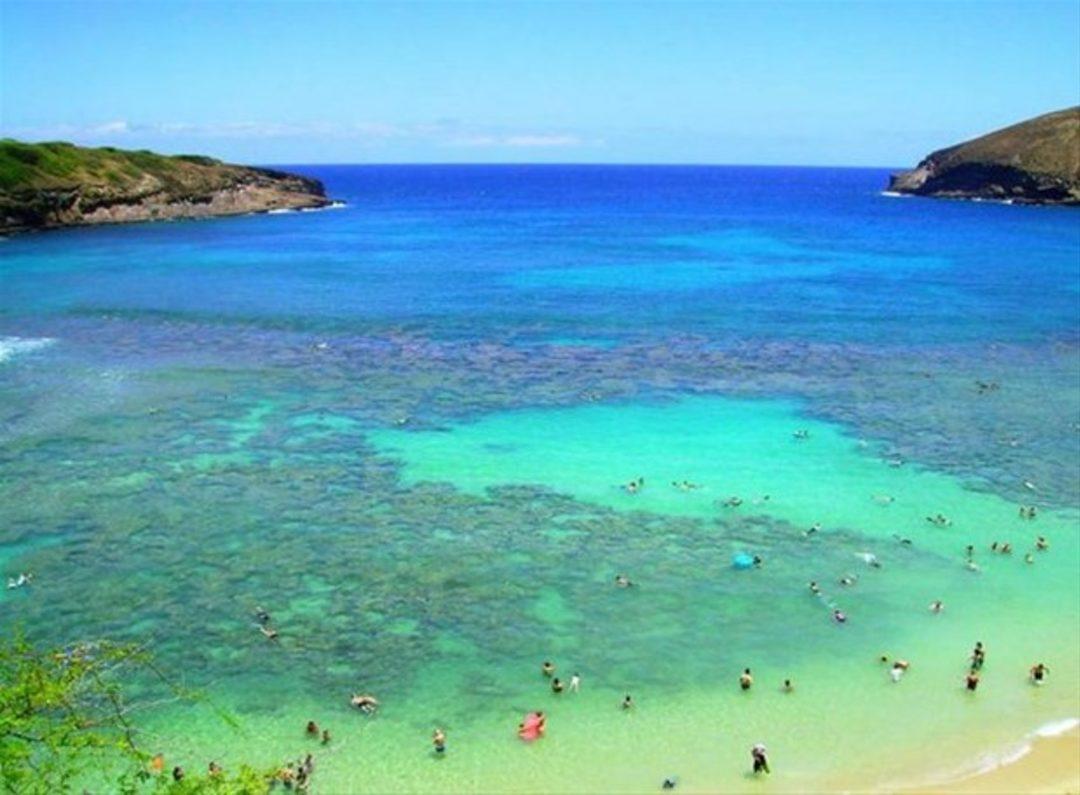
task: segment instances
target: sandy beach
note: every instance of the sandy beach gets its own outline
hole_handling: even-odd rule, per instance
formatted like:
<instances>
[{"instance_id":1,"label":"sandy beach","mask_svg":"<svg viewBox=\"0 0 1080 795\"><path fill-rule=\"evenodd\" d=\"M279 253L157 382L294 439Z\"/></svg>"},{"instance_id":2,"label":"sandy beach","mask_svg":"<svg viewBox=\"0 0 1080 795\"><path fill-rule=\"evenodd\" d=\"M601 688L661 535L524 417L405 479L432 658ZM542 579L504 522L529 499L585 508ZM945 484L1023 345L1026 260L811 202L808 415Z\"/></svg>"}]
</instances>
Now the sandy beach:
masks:
<instances>
[{"instance_id":1,"label":"sandy beach","mask_svg":"<svg viewBox=\"0 0 1080 795\"><path fill-rule=\"evenodd\" d=\"M1039 737L1034 740L1030 751L1014 761L984 772L947 783L925 786L903 791L913 793L980 793L984 795L1003 795L1014 793L1074 794L1080 792L1080 729L1074 728L1067 733L1053 737Z\"/></svg>"}]
</instances>

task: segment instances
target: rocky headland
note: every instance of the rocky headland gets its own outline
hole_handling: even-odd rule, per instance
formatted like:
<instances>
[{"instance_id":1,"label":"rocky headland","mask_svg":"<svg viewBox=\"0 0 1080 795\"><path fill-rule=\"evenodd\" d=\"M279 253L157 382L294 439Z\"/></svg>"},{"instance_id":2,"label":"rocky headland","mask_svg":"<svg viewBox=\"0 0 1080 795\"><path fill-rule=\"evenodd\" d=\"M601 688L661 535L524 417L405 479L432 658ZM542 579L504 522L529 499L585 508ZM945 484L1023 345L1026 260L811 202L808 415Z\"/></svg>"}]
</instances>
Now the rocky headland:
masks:
<instances>
[{"instance_id":1,"label":"rocky headland","mask_svg":"<svg viewBox=\"0 0 1080 795\"><path fill-rule=\"evenodd\" d=\"M0 234L73 226L161 220L205 218L284 209L316 208L331 205L319 180L273 170L228 164L206 157L194 155L165 156L147 151L126 151L109 147L86 148L63 142L29 144L9 139L0 141Z\"/></svg>"},{"instance_id":2,"label":"rocky headland","mask_svg":"<svg viewBox=\"0 0 1080 795\"><path fill-rule=\"evenodd\" d=\"M911 170L894 175L887 190L899 193L945 198L999 200L1019 203L1080 205L1080 106L1034 118L963 143L933 152Z\"/></svg>"}]
</instances>

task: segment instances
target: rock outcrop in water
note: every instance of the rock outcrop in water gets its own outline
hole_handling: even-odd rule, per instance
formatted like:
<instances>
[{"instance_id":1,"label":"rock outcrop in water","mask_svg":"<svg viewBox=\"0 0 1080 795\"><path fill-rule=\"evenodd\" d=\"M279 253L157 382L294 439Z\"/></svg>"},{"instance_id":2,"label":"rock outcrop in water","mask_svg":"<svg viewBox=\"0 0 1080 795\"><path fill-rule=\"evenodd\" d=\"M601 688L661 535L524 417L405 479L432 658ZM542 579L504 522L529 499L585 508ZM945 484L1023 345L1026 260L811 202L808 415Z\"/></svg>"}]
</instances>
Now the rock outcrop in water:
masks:
<instances>
[{"instance_id":1,"label":"rock outcrop in water","mask_svg":"<svg viewBox=\"0 0 1080 795\"><path fill-rule=\"evenodd\" d=\"M1080 106L1038 117L933 153L921 161L915 169L893 175L888 190L902 193L945 198L1008 200L1019 203L1058 204L1080 205Z\"/></svg>"},{"instance_id":2,"label":"rock outcrop in water","mask_svg":"<svg viewBox=\"0 0 1080 795\"><path fill-rule=\"evenodd\" d=\"M63 142L32 144L7 139L0 141L0 233L83 225L223 216L283 209L315 208L330 205L320 181L273 170L226 164L211 158L191 155L165 156L146 151L125 151L109 147L86 148Z\"/></svg>"}]
</instances>

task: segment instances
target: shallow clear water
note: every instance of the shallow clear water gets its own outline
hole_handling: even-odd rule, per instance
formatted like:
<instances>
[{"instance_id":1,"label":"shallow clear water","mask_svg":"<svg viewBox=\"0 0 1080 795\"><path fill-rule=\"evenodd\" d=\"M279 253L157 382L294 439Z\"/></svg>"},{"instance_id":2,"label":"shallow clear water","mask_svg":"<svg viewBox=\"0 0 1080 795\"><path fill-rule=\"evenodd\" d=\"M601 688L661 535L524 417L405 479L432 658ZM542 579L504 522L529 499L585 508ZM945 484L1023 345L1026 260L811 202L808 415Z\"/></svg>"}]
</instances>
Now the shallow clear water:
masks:
<instances>
[{"instance_id":1,"label":"shallow clear water","mask_svg":"<svg viewBox=\"0 0 1080 795\"><path fill-rule=\"evenodd\" d=\"M0 558L5 576L33 570L33 587L0 593L0 621L53 644L101 635L151 641L163 664L241 720L235 731L209 705L164 707L144 715L149 742L182 764L284 761L312 749L321 791L652 791L672 773L688 791L744 790L749 746L763 740L773 752L772 790L865 786L955 772L1050 721L1080 715L1080 359L1080 218L1066 210L899 200L878 195L885 174L869 170L518 167L311 167L347 209L202 222L67 231L0 241ZM582 693L552 696L538 670L543 658L583 675ZM975 640L991 649L983 684L973 699L959 684ZM549 710L549 736L530 747L513 736L523 711ZM373 720L349 711L352 690L376 691L385 707ZM335 733L331 749L308 748L301 731L310 717ZM269 645L254 628L255 605L269 609L282 639ZM880 654L912 660L904 682L890 683ZM436 761L428 751L433 726L449 730L450 754ZM1038 659L1054 671L1047 687L1028 687L1024 673ZM743 551L763 557L761 569L735 572L730 558ZM741 694L737 673L751 666L758 684ZM1023 562L1040 533L1052 547ZM1011 541L1012 556L991 553L992 541ZM646 487L631 495L620 486L641 475ZM617 708L626 691L638 702L630 715ZM1039 506L1036 520L1020 519L1019 504ZM981 573L962 565L969 542ZM620 571L639 586L615 588Z\"/></svg>"}]
</instances>

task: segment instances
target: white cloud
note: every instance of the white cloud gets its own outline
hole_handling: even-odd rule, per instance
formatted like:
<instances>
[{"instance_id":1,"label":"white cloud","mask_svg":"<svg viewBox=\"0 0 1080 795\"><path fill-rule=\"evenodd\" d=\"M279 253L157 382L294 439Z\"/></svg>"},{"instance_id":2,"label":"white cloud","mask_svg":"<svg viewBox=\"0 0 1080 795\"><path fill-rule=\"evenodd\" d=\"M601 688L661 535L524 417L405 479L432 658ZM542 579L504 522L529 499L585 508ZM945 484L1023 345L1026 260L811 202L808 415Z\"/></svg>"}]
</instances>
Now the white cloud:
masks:
<instances>
[{"instance_id":1,"label":"white cloud","mask_svg":"<svg viewBox=\"0 0 1080 795\"><path fill-rule=\"evenodd\" d=\"M538 147L542 148L555 147L569 147L578 146L582 143L578 136L562 134L524 134L508 136L505 140L505 145L513 147Z\"/></svg>"},{"instance_id":2,"label":"white cloud","mask_svg":"<svg viewBox=\"0 0 1080 795\"><path fill-rule=\"evenodd\" d=\"M397 124L373 121L359 121L350 123L253 121L196 123L179 121L157 122L133 122L117 120L85 125L60 124L43 127L3 129L0 134L29 140L66 139L85 144L106 144L122 139L134 139L152 146L155 138L242 139L297 139L349 141L362 146L376 146L391 142L410 142L442 147L491 148L566 148L603 145L603 139L586 139L568 132L532 131L508 131L469 125L455 120L444 119L429 123Z\"/></svg>"}]
</instances>

